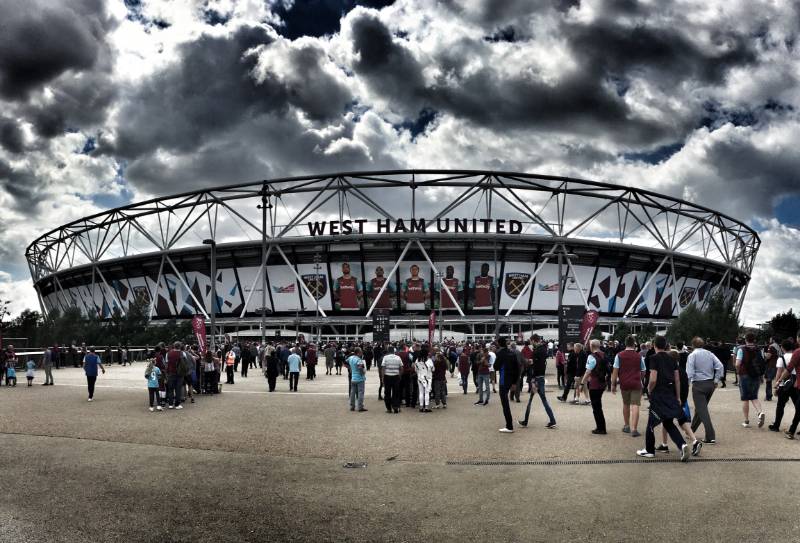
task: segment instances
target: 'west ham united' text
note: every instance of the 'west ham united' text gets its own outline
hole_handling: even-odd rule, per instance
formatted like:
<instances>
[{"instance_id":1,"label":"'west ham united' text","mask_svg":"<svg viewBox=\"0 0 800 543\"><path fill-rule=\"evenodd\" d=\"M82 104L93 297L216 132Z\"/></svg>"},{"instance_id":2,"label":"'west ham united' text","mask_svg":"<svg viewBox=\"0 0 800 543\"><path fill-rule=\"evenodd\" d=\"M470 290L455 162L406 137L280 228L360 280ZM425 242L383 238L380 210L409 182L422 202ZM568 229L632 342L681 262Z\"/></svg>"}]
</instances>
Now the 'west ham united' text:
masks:
<instances>
[{"instance_id":1,"label":"'west ham united' text","mask_svg":"<svg viewBox=\"0 0 800 543\"><path fill-rule=\"evenodd\" d=\"M337 235L352 235L370 233L403 233L426 232L451 233L479 233L522 234L522 224L519 220L491 219L448 219L431 220L423 219L376 219L376 230L365 231L365 225L373 221L362 219L335 221L329 221L307 222L310 236Z\"/></svg>"}]
</instances>

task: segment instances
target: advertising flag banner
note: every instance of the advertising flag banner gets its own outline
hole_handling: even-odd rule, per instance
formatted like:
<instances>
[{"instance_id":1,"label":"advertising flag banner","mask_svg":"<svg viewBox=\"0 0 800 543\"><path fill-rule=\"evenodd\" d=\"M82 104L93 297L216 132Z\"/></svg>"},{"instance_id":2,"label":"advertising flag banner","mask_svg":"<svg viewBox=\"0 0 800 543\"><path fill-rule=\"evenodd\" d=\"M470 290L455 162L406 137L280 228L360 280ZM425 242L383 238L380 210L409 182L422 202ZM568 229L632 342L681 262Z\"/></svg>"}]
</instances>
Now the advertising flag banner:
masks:
<instances>
[{"instance_id":1,"label":"advertising flag banner","mask_svg":"<svg viewBox=\"0 0 800 543\"><path fill-rule=\"evenodd\" d=\"M581 326L581 338L584 345L588 343L596 325L600 314L594 310L589 310L584 314Z\"/></svg>"},{"instance_id":2,"label":"advertising flag banner","mask_svg":"<svg viewBox=\"0 0 800 543\"><path fill-rule=\"evenodd\" d=\"M428 342L431 346L433 344L433 340L436 323L436 312L432 310L430 314L429 321L429 329Z\"/></svg>"},{"instance_id":3,"label":"advertising flag banner","mask_svg":"<svg viewBox=\"0 0 800 543\"><path fill-rule=\"evenodd\" d=\"M195 315L192 319L192 329L198 343L198 349L200 353L204 353L207 347L206 344L206 334L205 321L203 315Z\"/></svg>"}]
</instances>

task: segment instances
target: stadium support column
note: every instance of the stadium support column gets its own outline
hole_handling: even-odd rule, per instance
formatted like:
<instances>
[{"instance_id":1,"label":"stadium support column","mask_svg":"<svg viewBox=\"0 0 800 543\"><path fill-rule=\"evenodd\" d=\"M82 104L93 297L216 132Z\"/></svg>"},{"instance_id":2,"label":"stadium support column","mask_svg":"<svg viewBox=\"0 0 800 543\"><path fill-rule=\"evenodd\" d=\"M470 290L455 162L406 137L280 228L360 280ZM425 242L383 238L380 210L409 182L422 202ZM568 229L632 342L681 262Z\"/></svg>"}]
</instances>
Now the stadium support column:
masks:
<instances>
[{"instance_id":1,"label":"stadium support column","mask_svg":"<svg viewBox=\"0 0 800 543\"><path fill-rule=\"evenodd\" d=\"M265 188L262 188L261 197L261 205L259 207L262 213L262 280L261 313L261 320L260 324L261 334L261 345L264 346L266 334L265 324L266 316L266 272L267 250L267 235L266 231L267 211L269 206L267 194Z\"/></svg>"},{"instance_id":2,"label":"stadium support column","mask_svg":"<svg viewBox=\"0 0 800 543\"><path fill-rule=\"evenodd\" d=\"M212 239L205 239L202 243L210 246L210 266L211 298L210 314L211 336L210 345L212 353L216 351L216 307L217 303L216 284L216 242Z\"/></svg>"}]
</instances>

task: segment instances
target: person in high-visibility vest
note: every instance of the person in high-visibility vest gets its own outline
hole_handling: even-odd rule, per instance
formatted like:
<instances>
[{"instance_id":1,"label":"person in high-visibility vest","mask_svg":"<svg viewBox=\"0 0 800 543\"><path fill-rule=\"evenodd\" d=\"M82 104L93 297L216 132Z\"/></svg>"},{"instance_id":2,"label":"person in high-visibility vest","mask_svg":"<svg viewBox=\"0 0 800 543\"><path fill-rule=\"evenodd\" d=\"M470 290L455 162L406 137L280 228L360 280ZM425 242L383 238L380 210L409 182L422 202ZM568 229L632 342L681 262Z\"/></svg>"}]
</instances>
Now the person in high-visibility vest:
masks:
<instances>
[{"instance_id":1,"label":"person in high-visibility vest","mask_svg":"<svg viewBox=\"0 0 800 543\"><path fill-rule=\"evenodd\" d=\"M226 375L227 377L226 384L234 384L234 368L236 356L234 350L229 350L227 353L225 362L226 366Z\"/></svg>"}]
</instances>

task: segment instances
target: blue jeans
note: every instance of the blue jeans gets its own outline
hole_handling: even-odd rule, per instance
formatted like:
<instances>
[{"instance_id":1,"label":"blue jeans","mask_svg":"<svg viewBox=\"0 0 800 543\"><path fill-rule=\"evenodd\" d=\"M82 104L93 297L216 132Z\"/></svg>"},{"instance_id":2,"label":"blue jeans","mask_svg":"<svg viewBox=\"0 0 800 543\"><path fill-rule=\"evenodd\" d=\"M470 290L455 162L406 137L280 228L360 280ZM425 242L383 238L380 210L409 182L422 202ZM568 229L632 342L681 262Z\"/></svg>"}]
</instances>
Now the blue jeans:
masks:
<instances>
[{"instance_id":1,"label":"blue jeans","mask_svg":"<svg viewBox=\"0 0 800 543\"><path fill-rule=\"evenodd\" d=\"M532 401L535 394L539 395L545 410L549 418L549 422L555 424L555 420L553 412L546 398L545 391L545 380L544 376L532 377L532 383L535 384L535 392L533 392L529 395L529 399L525 413L524 424L527 424L529 419Z\"/></svg>"},{"instance_id":2,"label":"blue jeans","mask_svg":"<svg viewBox=\"0 0 800 543\"><path fill-rule=\"evenodd\" d=\"M357 400L358 406L357 406L359 410L363 408L365 385L365 381L356 382L350 381L350 392L349 396L351 409L356 408L356 398Z\"/></svg>"},{"instance_id":3,"label":"blue jeans","mask_svg":"<svg viewBox=\"0 0 800 543\"><path fill-rule=\"evenodd\" d=\"M479 402L488 402L491 394L490 374L478 374L478 378L477 383L479 394ZM486 396L484 400L484 388Z\"/></svg>"}]
</instances>

